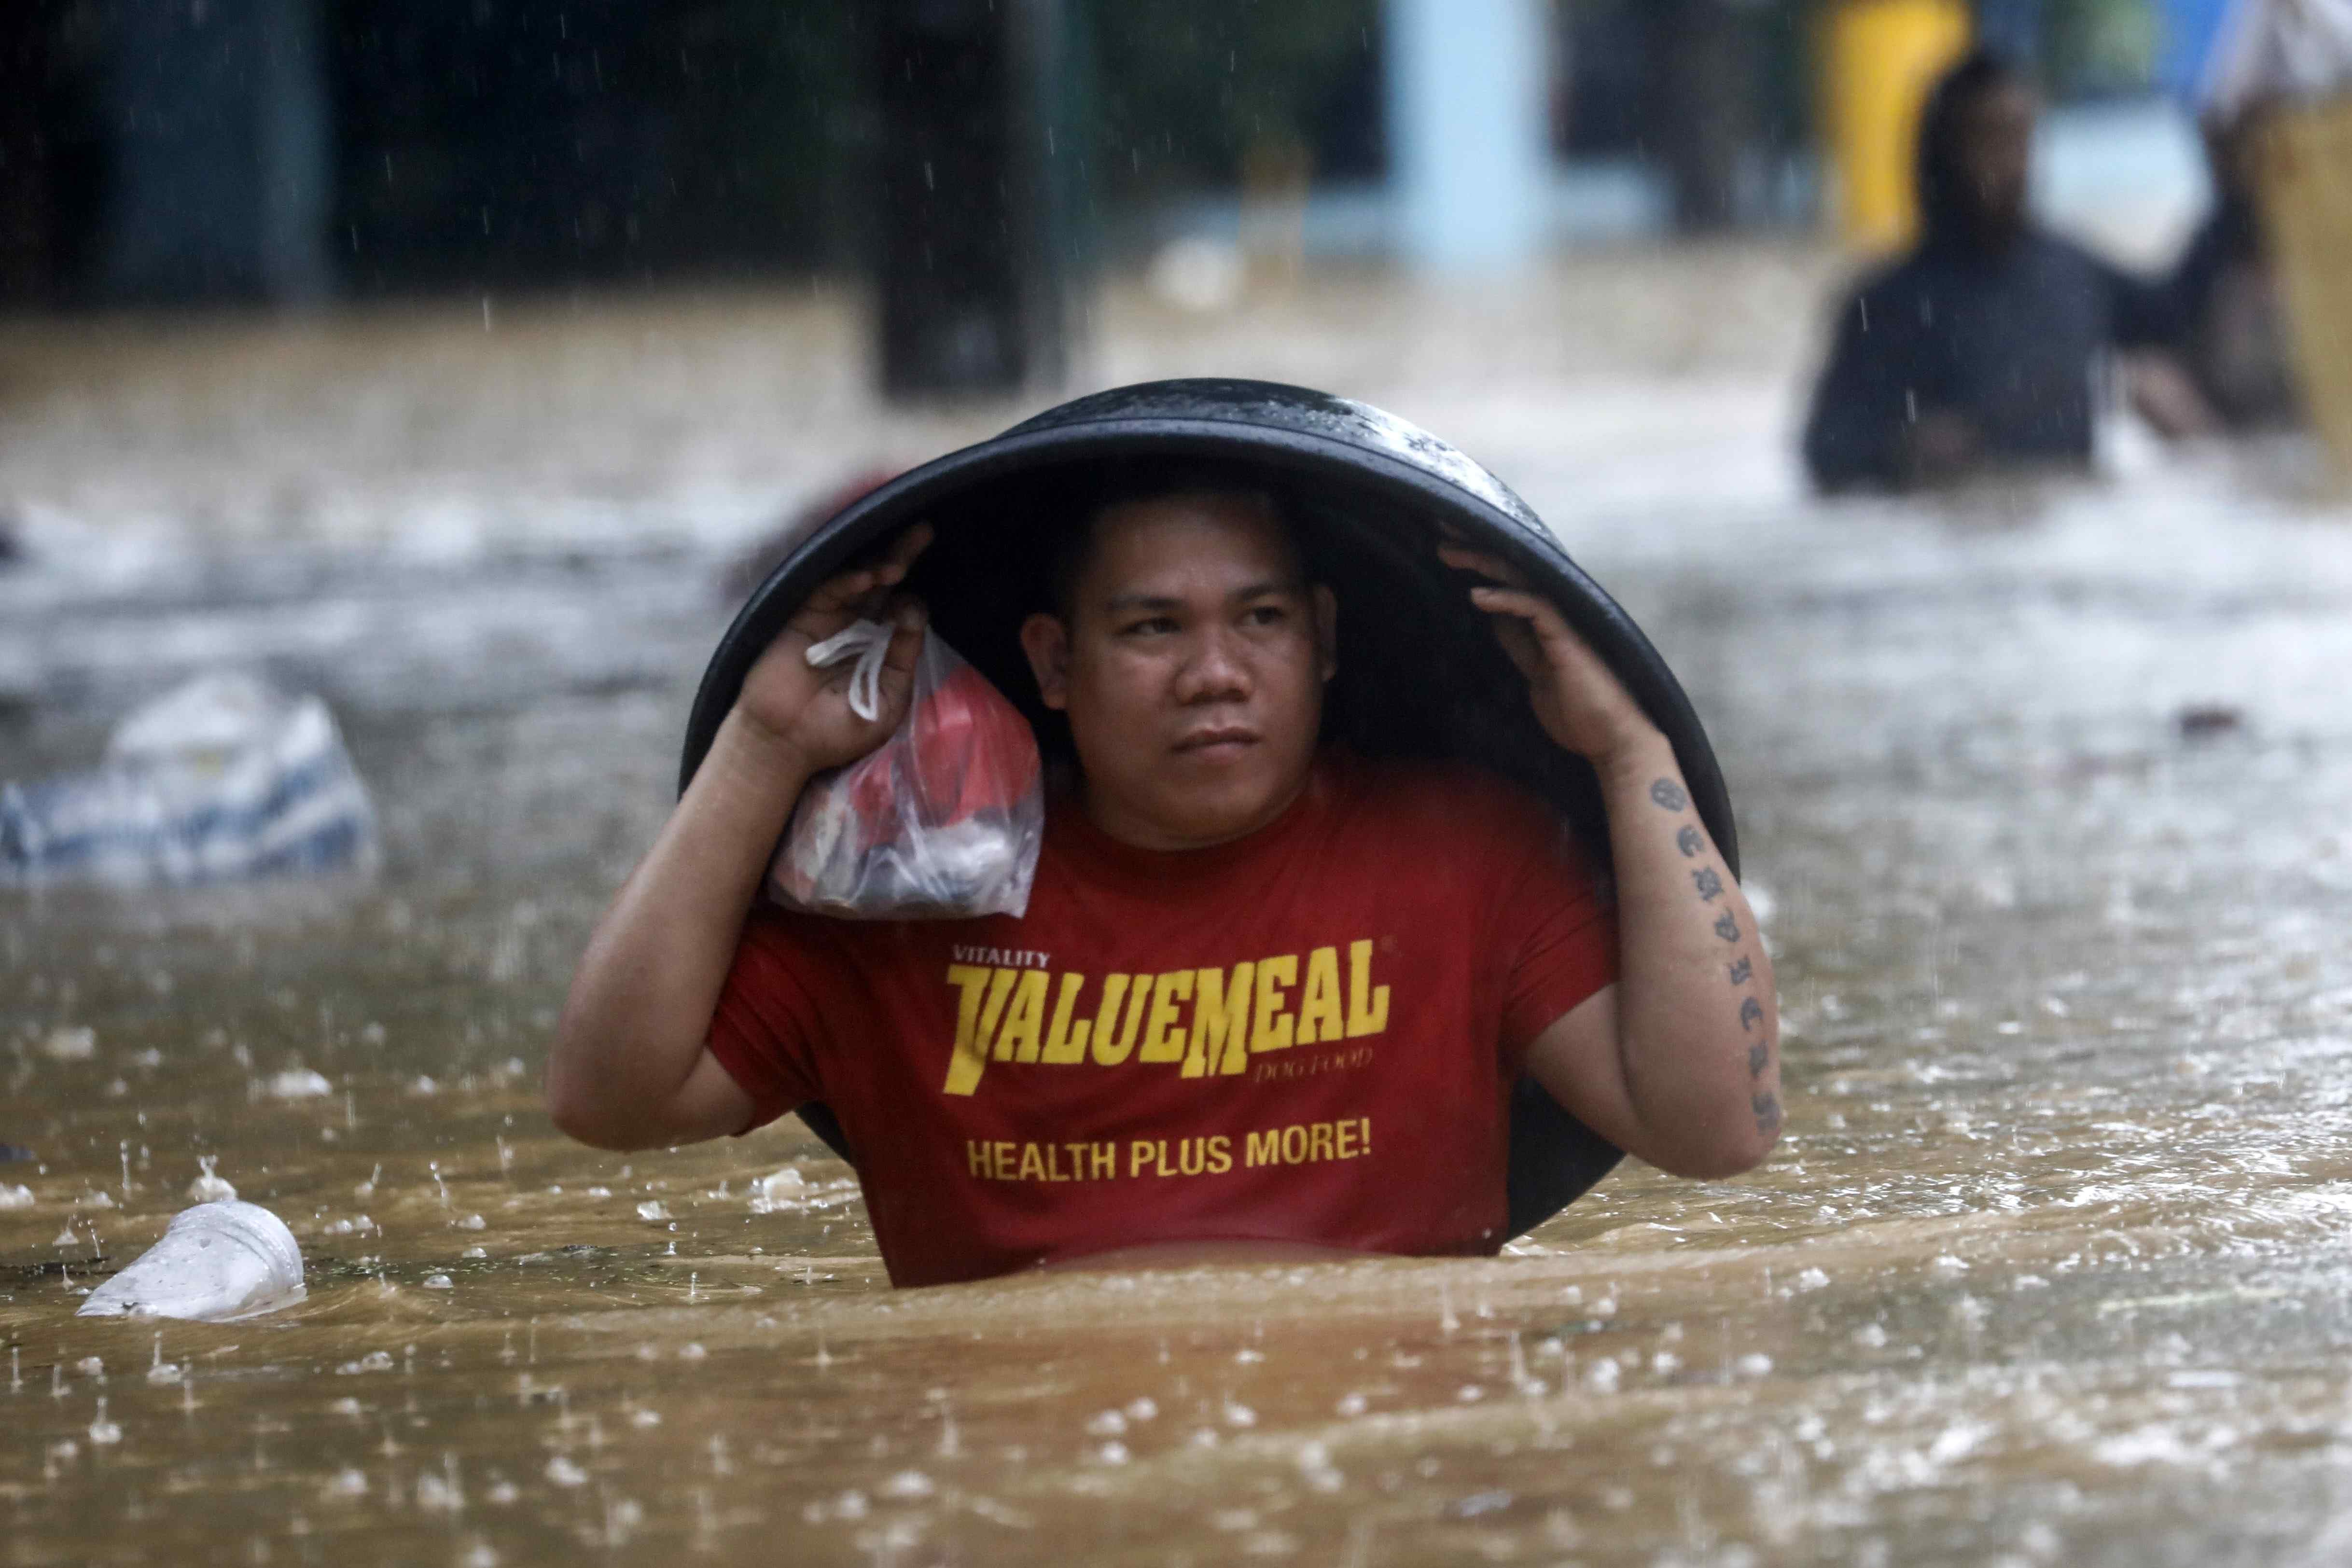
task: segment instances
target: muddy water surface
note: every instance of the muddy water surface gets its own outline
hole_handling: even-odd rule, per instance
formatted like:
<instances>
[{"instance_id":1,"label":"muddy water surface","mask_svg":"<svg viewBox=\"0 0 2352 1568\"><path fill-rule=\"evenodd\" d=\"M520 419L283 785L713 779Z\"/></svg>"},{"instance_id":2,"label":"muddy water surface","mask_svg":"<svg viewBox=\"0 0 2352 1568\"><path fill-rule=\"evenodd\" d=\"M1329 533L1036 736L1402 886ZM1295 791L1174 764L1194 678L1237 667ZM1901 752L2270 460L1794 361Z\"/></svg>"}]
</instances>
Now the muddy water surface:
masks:
<instances>
[{"instance_id":1,"label":"muddy water surface","mask_svg":"<svg viewBox=\"0 0 2352 1568\"><path fill-rule=\"evenodd\" d=\"M535 1098L551 1016L589 922L660 820L690 685L722 621L709 551L525 552L455 573L348 552L223 556L207 576L23 594L0 627L0 667L34 672L0 721L0 773L35 773L92 756L110 715L175 671L238 650L332 697L384 812L388 865L375 883L214 898L0 897L0 1135L39 1157L0 1169L32 1202L0 1211L0 1553L8 1563L736 1561L1702 1564L2335 1563L2352 1553L2352 898L2351 529L2218 461L1931 508L1689 501L1716 481L1657 465L1647 502L1603 497L1547 436L1540 391L1408 406L1517 482L1651 631L1689 685L1725 758L1787 1003L1788 1134L1764 1170L1710 1185L1629 1169L1501 1258L1039 1278L908 1294L887 1291L849 1171L795 1133L620 1158L554 1136ZM228 1326L78 1322L79 1293L159 1236L204 1159L294 1226L311 1271L300 1306Z\"/></svg>"}]
</instances>

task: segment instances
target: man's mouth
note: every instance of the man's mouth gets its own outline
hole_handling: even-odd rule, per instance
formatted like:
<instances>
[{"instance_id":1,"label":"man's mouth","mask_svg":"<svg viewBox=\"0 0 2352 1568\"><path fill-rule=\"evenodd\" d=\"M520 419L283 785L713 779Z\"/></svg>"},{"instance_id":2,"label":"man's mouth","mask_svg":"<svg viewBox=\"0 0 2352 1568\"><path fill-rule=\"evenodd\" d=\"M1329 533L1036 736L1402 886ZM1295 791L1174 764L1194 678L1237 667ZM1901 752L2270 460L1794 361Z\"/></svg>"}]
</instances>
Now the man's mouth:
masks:
<instances>
[{"instance_id":1,"label":"man's mouth","mask_svg":"<svg viewBox=\"0 0 2352 1568\"><path fill-rule=\"evenodd\" d=\"M1223 726L1196 730L1185 736L1174 748L1179 754L1217 756L1235 753L1257 743L1259 737L1255 731L1245 727Z\"/></svg>"}]
</instances>

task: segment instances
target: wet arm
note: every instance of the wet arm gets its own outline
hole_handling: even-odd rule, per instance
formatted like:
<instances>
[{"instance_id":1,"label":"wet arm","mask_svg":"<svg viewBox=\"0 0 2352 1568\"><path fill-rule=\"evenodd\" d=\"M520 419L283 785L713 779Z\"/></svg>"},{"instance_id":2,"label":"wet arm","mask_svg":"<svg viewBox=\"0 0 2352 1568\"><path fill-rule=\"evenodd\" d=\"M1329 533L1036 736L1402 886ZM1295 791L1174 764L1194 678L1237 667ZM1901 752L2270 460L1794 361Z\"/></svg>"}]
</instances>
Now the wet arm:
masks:
<instances>
[{"instance_id":1,"label":"wet arm","mask_svg":"<svg viewBox=\"0 0 2352 1568\"><path fill-rule=\"evenodd\" d=\"M1667 742L1654 727L1593 760L1602 784L1616 873L1621 950L1619 980L1549 1027L1531 1048L1528 1069L1568 1108L1619 1147L1674 1175L1707 1177L1735 1175L1761 1162L1776 1142L1780 1125L1777 1002L1771 968L1746 900L1699 818Z\"/></svg>"},{"instance_id":2,"label":"wet arm","mask_svg":"<svg viewBox=\"0 0 2352 1568\"><path fill-rule=\"evenodd\" d=\"M1616 876L1620 945L1619 979L1546 1028L1531 1046L1527 1067L1562 1106L1622 1149L1675 1175L1718 1177L1752 1167L1771 1149L1780 1131L1777 1004L1770 968L1746 901L1699 819L1669 743L1604 663L1567 623L1558 609L1502 559L1449 543L1438 552L1449 565L1489 580L1470 591L1473 602L1491 616L1499 643L1527 680L1536 717L1552 741L1590 761L1603 789Z\"/></svg>"},{"instance_id":3,"label":"wet arm","mask_svg":"<svg viewBox=\"0 0 2352 1568\"><path fill-rule=\"evenodd\" d=\"M575 975L551 1055L545 1094L555 1124L580 1141L614 1150L667 1145L740 1132L755 1114L755 1103L705 1046L711 1022L733 964L746 916L796 800L811 777L867 754L896 728L910 700L914 664L925 633L921 606L893 592L931 537L920 525L896 539L881 559L822 583L745 676L742 688L668 823L600 921ZM863 717L848 699L848 666L820 673L807 664L807 650L861 615L888 615L896 623L880 671L877 708Z\"/></svg>"},{"instance_id":4,"label":"wet arm","mask_svg":"<svg viewBox=\"0 0 2352 1568\"><path fill-rule=\"evenodd\" d=\"M626 1149L695 1141L740 1131L753 1115L753 1102L704 1047L708 1030L767 862L810 770L789 747L737 712L730 715L667 826L598 924L574 977L549 1061L547 1096L551 1114L564 1133L598 1147Z\"/></svg>"}]
</instances>

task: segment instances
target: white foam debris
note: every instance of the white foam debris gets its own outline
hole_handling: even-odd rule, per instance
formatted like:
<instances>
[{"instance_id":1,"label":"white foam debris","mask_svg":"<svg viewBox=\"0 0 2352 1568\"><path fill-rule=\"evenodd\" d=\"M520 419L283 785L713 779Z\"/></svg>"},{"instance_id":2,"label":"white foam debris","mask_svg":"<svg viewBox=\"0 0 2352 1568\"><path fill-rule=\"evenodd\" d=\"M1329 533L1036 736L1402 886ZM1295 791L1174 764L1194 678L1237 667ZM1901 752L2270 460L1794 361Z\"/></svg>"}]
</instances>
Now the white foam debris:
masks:
<instances>
[{"instance_id":1,"label":"white foam debris","mask_svg":"<svg viewBox=\"0 0 2352 1568\"><path fill-rule=\"evenodd\" d=\"M273 1311L303 1300L306 1293L299 1245L283 1221L266 1208L245 1202L199 1203L174 1215L162 1238L135 1260L92 1291L77 1312L81 1316L148 1316L223 1322Z\"/></svg>"},{"instance_id":2,"label":"white foam debris","mask_svg":"<svg viewBox=\"0 0 2352 1568\"><path fill-rule=\"evenodd\" d=\"M1310 1439L1301 1447L1296 1458L1301 1478L1310 1490L1324 1493L1337 1492L1345 1485L1345 1477L1334 1467L1327 1444Z\"/></svg>"},{"instance_id":3,"label":"white foam debris","mask_svg":"<svg viewBox=\"0 0 2352 1568\"><path fill-rule=\"evenodd\" d=\"M809 1193L811 1185L796 1167L787 1166L755 1179L749 1184L749 1198L751 1210L756 1214L764 1214L796 1205Z\"/></svg>"},{"instance_id":4,"label":"white foam debris","mask_svg":"<svg viewBox=\"0 0 2352 1568\"><path fill-rule=\"evenodd\" d=\"M672 1215L661 1200L649 1200L636 1205L635 1209L639 1218L651 1222L667 1221Z\"/></svg>"},{"instance_id":5,"label":"white foam debris","mask_svg":"<svg viewBox=\"0 0 2352 1568\"><path fill-rule=\"evenodd\" d=\"M94 1028L84 1026L54 1028L43 1041L42 1049L45 1054L58 1061L77 1061L92 1060L96 1051L96 1033Z\"/></svg>"},{"instance_id":6,"label":"white foam debris","mask_svg":"<svg viewBox=\"0 0 2352 1568\"><path fill-rule=\"evenodd\" d=\"M877 1490L882 1497L902 1500L917 1500L931 1496L936 1489L929 1478L919 1470L909 1469L897 1473L881 1484Z\"/></svg>"},{"instance_id":7,"label":"white foam debris","mask_svg":"<svg viewBox=\"0 0 2352 1568\"><path fill-rule=\"evenodd\" d=\"M323 1097L333 1093L333 1085L326 1077L314 1070L298 1067L283 1071L267 1081L267 1091L276 1098L291 1101Z\"/></svg>"},{"instance_id":8,"label":"white foam debris","mask_svg":"<svg viewBox=\"0 0 2352 1568\"><path fill-rule=\"evenodd\" d=\"M1107 1437L1121 1436L1128 1430L1128 1422L1123 1414L1116 1410L1106 1410L1090 1418L1086 1424L1086 1430L1091 1437Z\"/></svg>"},{"instance_id":9,"label":"white foam debris","mask_svg":"<svg viewBox=\"0 0 2352 1568\"><path fill-rule=\"evenodd\" d=\"M569 1489L583 1485L589 1478L586 1471L567 1457L560 1454L551 1458L544 1471L547 1479L556 1486Z\"/></svg>"},{"instance_id":10,"label":"white foam debris","mask_svg":"<svg viewBox=\"0 0 2352 1568\"><path fill-rule=\"evenodd\" d=\"M430 1290L449 1291L455 1289L451 1277L445 1273L436 1273L426 1277L422 1282L423 1288Z\"/></svg>"},{"instance_id":11,"label":"white foam debris","mask_svg":"<svg viewBox=\"0 0 2352 1568\"><path fill-rule=\"evenodd\" d=\"M33 1207L36 1201L35 1196L28 1186L15 1186L0 1183L0 1210L24 1209Z\"/></svg>"}]
</instances>

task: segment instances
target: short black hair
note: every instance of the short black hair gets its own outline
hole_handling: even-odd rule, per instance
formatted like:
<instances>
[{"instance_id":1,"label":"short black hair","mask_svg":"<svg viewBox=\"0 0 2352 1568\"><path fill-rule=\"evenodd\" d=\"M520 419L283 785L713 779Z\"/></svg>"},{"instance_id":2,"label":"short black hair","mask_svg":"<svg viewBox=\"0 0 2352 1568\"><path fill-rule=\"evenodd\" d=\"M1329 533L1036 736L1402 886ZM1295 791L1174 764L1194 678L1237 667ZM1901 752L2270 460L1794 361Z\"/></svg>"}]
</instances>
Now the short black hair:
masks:
<instances>
[{"instance_id":1,"label":"short black hair","mask_svg":"<svg viewBox=\"0 0 2352 1568\"><path fill-rule=\"evenodd\" d=\"M1309 580L1319 580L1299 509L1276 475L1261 466L1224 459L1179 456L1117 460L1087 465L1047 483L1046 508L1052 519L1044 554L1045 569L1036 607L1068 622L1075 612L1077 584L1094 557L1102 517L1117 507L1178 496L1222 496L1245 497L1262 504Z\"/></svg>"}]
</instances>

